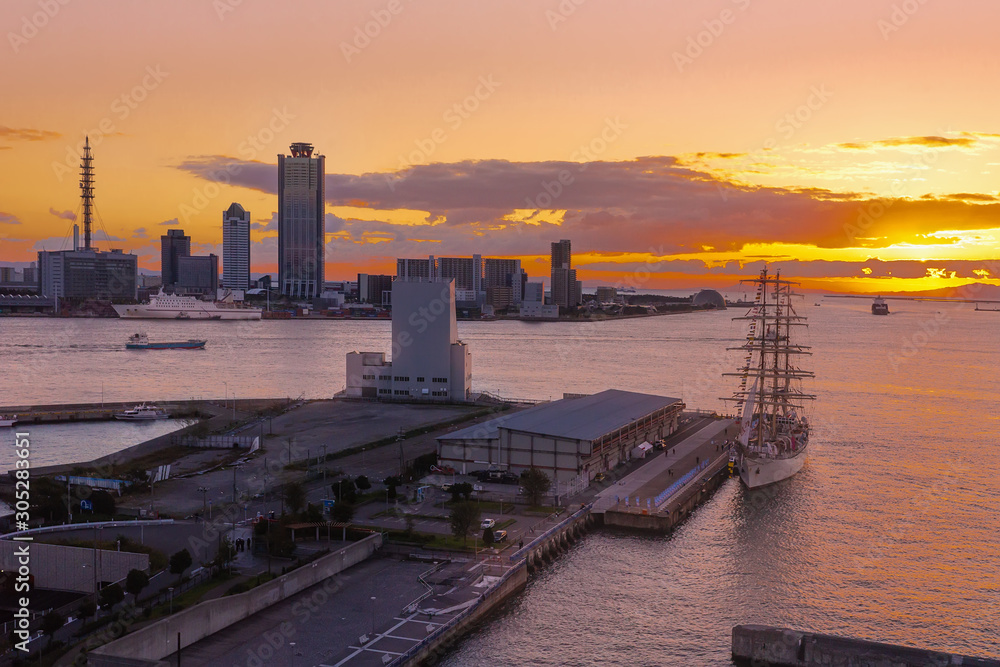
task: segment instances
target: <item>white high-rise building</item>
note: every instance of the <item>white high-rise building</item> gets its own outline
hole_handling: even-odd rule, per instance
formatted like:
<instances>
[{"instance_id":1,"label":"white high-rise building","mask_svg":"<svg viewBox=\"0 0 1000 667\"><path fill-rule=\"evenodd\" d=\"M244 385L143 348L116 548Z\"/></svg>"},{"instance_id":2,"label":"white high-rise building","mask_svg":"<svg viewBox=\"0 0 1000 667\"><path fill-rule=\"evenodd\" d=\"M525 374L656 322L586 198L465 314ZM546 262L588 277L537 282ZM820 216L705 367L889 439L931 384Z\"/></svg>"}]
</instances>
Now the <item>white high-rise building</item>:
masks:
<instances>
[{"instance_id":1,"label":"white high-rise building","mask_svg":"<svg viewBox=\"0 0 1000 667\"><path fill-rule=\"evenodd\" d=\"M290 146L291 156L278 155L278 255L279 287L281 294L297 298L316 298L322 293L325 273L325 205L324 196L325 156L319 155L313 156L314 147L307 143L294 143Z\"/></svg>"},{"instance_id":2,"label":"white high-rise building","mask_svg":"<svg viewBox=\"0 0 1000 667\"><path fill-rule=\"evenodd\" d=\"M409 280L397 278L392 284L392 324L391 361L387 361L383 352L351 352L347 354L347 395L351 397L380 398L401 400L468 401L471 389L471 353L467 345L458 339L455 303L455 285L453 279L425 280Z\"/></svg>"},{"instance_id":3,"label":"white high-rise building","mask_svg":"<svg viewBox=\"0 0 1000 667\"><path fill-rule=\"evenodd\" d=\"M529 282L525 284L524 298L520 305L520 314L522 318L539 319L557 319L559 315L559 306L554 304L544 304L544 284L541 282Z\"/></svg>"},{"instance_id":4,"label":"white high-rise building","mask_svg":"<svg viewBox=\"0 0 1000 667\"><path fill-rule=\"evenodd\" d=\"M250 213L237 203L233 203L223 214L223 273L222 284L224 288L236 290L249 290L250 278Z\"/></svg>"}]
</instances>

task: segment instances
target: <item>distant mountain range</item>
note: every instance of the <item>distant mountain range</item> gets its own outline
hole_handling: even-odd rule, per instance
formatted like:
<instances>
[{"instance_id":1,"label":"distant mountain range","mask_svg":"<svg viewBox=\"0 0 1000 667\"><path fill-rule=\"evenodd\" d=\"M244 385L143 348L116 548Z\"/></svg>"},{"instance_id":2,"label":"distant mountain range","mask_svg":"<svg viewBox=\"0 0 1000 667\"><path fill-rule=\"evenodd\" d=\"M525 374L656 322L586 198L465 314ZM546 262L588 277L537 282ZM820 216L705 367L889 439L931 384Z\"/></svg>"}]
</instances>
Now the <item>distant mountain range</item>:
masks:
<instances>
[{"instance_id":1,"label":"distant mountain range","mask_svg":"<svg viewBox=\"0 0 1000 667\"><path fill-rule=\"evenodd\" d=\"M932 290L913 292L886 292L881 296L928 297L936 297L991 300L1000 300L1000 286L977 282L973 282L962 286L942 288Z\"/></svg>"}]
</instances>

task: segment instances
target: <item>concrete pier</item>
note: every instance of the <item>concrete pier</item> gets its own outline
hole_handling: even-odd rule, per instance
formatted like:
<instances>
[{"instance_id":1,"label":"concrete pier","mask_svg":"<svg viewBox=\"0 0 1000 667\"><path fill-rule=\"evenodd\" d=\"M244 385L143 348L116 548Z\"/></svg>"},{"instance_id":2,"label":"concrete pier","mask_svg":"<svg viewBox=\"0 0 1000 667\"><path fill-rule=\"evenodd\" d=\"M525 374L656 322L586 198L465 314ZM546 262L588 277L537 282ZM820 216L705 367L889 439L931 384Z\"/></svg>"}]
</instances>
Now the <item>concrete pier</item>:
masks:
<instances>
[{"instance_id":1,"label":"concrete pier","mask_svg":"<svg viewBox=\"0 0 1000 667\"><path fill-rule=\"evenodd\" d=\"M724 443L735 436L737 425L731 420L718 420L711 423L677 443L669 445L666 451L613 486L601 492L594 502L594 514L603 515L603 525L646 532L663 533L669 532L726 479L729 453Z\"/></svg>"},{"instance_id":2,"label":"concrete pier","mask_svg":"<svg viewBox=\"0 0 1000 667\"><path fill-rule=\"evenodd\" d=\"M942 667L953 665L967 667L1000 667L1000 660L977 658L950 653L800 631L761 625L738 625L732 629L732 654L736 663L778 667L806 667L828 665L887 667Z\"/></svg>"}]
</instances>

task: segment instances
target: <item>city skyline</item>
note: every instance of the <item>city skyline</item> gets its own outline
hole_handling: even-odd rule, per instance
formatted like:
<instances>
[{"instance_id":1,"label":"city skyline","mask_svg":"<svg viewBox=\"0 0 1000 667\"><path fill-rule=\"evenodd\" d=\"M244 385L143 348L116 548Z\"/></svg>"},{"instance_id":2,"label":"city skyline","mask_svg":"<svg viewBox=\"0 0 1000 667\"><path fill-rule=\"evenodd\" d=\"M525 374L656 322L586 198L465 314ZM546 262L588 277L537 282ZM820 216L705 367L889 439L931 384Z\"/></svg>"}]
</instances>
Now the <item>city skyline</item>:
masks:
<instances>
[{"instance_id":1,"label":"city skyline","mask_svg":"<svg viewBox=\"0 0 1000 667\"><path fill-rule=\"evenodd\" d=\"M23 265L36 259L38 250L67 248L73 222L82 221L77 175L83 138L89 134L97 170L96 245L138 254L140 270L156 270L160 226L187 229L194 254L223 254L217 213L236 200L252 212L252 273L277 273L277 159L290 143L308 141L326 156L326 280L391 272L396 257L489 255L519 259L532 278L548 274L548 243L563 237L574 240L574 267L586 285L635 283L650 289L729 286L752 273L754 261L769 260L810 289L881 291L934 289L982 279L998 285L995 166L1000 163L1000 138L991 114L999 93L985 85L997 65L988 58L997 8L966 1L959 12L934 3L846 2L834 8L736 0L708 6L533 2L483 8L444 2L441 7L370 2L340 8L310 2L294 11L242 3L111 4L126 32L74 5L61 5L42 22L37 2L10 2L0 10L7 33L11 101L0 127L0 175L10 186L0 207L0 263ZM248 41L295 30L305 15L331 28L328 42L306 42L294 69L276 67L272 48L253 49L231 58L227 36ZM115 44L113 54L80 46L103 41ZM240 106L217 104L221 95L241 100ZM101 63L101 78L82 76Z\"/></svg>"}]
</instances>

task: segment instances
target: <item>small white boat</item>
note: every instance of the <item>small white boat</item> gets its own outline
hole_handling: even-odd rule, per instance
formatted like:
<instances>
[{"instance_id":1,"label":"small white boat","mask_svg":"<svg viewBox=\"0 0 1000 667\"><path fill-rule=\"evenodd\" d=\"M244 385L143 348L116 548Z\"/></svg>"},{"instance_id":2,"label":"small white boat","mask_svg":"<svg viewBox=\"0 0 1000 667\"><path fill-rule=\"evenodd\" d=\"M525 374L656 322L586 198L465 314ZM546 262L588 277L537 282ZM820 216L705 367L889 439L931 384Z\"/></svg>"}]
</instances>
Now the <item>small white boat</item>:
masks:
<instances>
[{"instance_id":1,"label":"small white boat","mask_svg":"<svg viewBox=\"0 0 1000 667\"><path fill-rule=\"evenodd\" d=\"M11 427L16 423L17 419L17 415L8 416L0 415L0 427Z\"/></svg>"},{"instance_id":2,"label":"small white boat","mask_svg":"<svg viewBox=\"0 0 1000 667\"><path fill-rule=\"evenodd\" d=\"M120 413L113 414L115 419L132 421L149 420L165 419L169 418L169 414L164 410L154 405L148 405L144 403L133 408Z\"/></svg>"}]
</instances>

